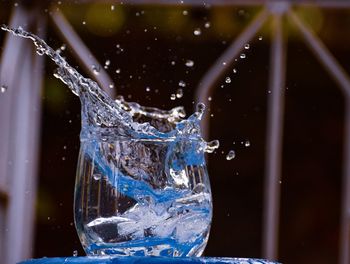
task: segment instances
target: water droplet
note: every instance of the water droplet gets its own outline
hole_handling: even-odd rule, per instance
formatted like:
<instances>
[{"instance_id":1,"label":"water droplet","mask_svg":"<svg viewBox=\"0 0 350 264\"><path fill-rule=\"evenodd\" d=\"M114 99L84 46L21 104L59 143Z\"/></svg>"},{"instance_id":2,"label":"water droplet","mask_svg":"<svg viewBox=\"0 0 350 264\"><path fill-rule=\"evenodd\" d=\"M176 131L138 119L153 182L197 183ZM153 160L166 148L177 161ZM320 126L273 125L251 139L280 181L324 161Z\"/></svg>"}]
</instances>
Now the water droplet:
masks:
<instances>
[{"instance_id":1,"label":"water droplet","mask_svg":"<svg viewBox=\"0 0 350 264\"><path fill-rule=\"evenodd\" d=\"M100 66L92 65L93 72L95 75L99 75L100 70Z\"/></svg>"},{"instance_id":2,"label":"water droplet","mask_svg":"<svg viewBox=\"0 0 350 264\"><path fill-rule=\"evenodd\" d=\"M101 179L101 174L93 174L94 181L95 180L97 181Z\"/></svg>"},{"instance_id":3,"label":"water droplet","mask_svg":"<svg viewBox=\"0 0 350 264\"><path fill-rule=\"evenodd\" d=\"M109 67L111 62L109 61L111 60L106 60L105 62L104 69L108 69L108 67Z\"/></svg>"},{"instance_id":4,"label":"water droplet","mask_svg":"<svg viewBox=\"0 0 350 264\"><path fill-rule=\"evenodd\" d=\"M62 51L66 50L66 44L62 44L60 48L61 52Z\"/></svg>"},{"instance_id":5,"label":"water droplet","mask_svg":"<svg viewBox=\"0 0 350 264\"><path fill-rule=\"evenodd\" d=\"M224 62L221 64L225 66L225 65L228 63Z\"/></svg>"},{"instance_id":6,"label":"water droplet","mask_svg":"<svg viewBox=\"0 0 350 264\"><path fill-rule=\"evenodd\" d=\"M116 69L115 73L116 72L118 75L121 71L121 70L120 68Z\"/></svg>"},{"instance_id":7,"label":"water droplet","mask_svg":"<svg viewBox=\"0 0 350 264\"><path fill-rule=\"evenodd\" d=\"M109 84L109 88L112 89L114 88L114 85L113 84Z\"/></svg>"},{"instance_id":8,"label":"water droplet","mask_svg":"<svg viewBox=\"0 0 350 264\"><path fill-rule=\"evenodd\" d=\"M212 140L214 141L207 142L205 151L208 153L213 153L215 149L217 149L218 148L220 144L218 140Z\"/></svg>"},{"instance_id":9,"label":"water droplet","mask_svg":"<svg viewBox=\"0 0 350 264\"><path fill-rule=\"evenodd\" d=\"M194 65L194 61L190 60L187 60L185 64L187 67L193 67Z\"/></svg>"},{"instance_id":10,"label":"water droplet","mask_svg":"<svg viewBox=\"0 0 350 264\"><path fill-rule=\"evenodd\" d=\"M86 25L86 21L82 21L82 24L85 25Z\"/></svg>"},{"instance_id":11,"label":"water droplet","mask_svg":"<svg viewBox=\"0 0 350 264\"><path fill-rule=\"evenodd\" d=\"M231 78L230 77L226 77L225 80L226 83L231 83Z\"/></svg>"},{"instance_id":12,"label":"water droplet","mask_svg":"<svg viewBox=\"0 0 350 264\"><path fill-rule=\"evenodd\" d=\"M251 144L249 140L246 140L244 143L244 145L245 147L249 147Z\"/></svg>"},{"instance_id":13,"label":"water droplet","mask_svg":"<svg viewBox=\"0 0 350 264\"><path fill-rule=\"evenodd\" d=\"M242 59L246 58L246 56L243 52L240 56L241 60Z\"/></svg>"},{"instance_id":14,"label":"water droplet","mask_svg":"<svg viewBox=\"0 0 350 264\"><path fill-rule=\"evenodd\" d=\"M250 44L245 44L244 47L244 49L248 50L250 48Z\"/></svg>"},{"instance_id":15,"label":"water droplet","mask_svg":"<svg viewBox=\"0 0 350 264\"><path fill-rule=\"evenodd\" d=\"M201 29L200 28L196 28L193 33L196 37L197 36L201 35Z\"/></svg>"},{"instance_id":16,"label":"water droplet","mask_svg":"<svg viewBox=\"0 0 350 264\"><path fill-rule=\"evenodd\" d=\"M181 87L186 87L186 83L185 82L181 80L182 81L179 81L178 85Z\"/></svg>"},{"instance_id":17,"label":"water droplet","mask_svg":"<svg viewBox=\"0 0 350 264\"><path fill-rule=\"evenodd\" d=\"M235 158L235 154L236 155L234 150L230 150L226 156L226 160L231 160Z\"/></svg>"},{"instance_id":18,"label":"water droplet","mask_svg":"<svg viewBox=\"0 0 350 264\"><path fill-rule=\"evenodd\" d=\"M187 14L188 16L188 11L186 10L185 10L181 13L186 16Z\"/></svg>"},{"instance_id":19,"label":"water droplet","mask_svg":"<svg viewBox=\"0 0 350 264\"><path fill-rule=\"evenodd\" d=\"M171 94L170 97L171 100L175 100L176 99L176 95L175 94Z\"/></svg>"},{"instance_id":20,"label":"water droplet","mask_svg":"<svg viewBox=\"0 0 350 264\"><path fill-rule=\"evenodd\" d=\"M263 37L261 36L260 35L258 39L260 40L263 40Z\"/></svg>"},{"instance_id":21,"label":"water droplet","mask_svg":"<svg viewBox=\"0 0 350 264\"><path fill-rule=\"evenodd\" d=\"M177 98L182 98L183 96L183 91L180 87L178 90L177 88L176 95Z\"/></svg>"},{"instance_id":22,"label":"water droplet","mask_svg":"<svg viewBox=\"0 0 350 264\"><path fill-rule=\"evenodd\" d=\"M150 92L151 91L150 87L146 87L146 92Z\"/></svg>"},{"instance_id":23,"label":"water droplet","mask_svg":"<svg viewBox=\"0 0 350 264\"><path fill-rule=\"evenodd\" d=\"M115 6L113 5L111 5L111 11L114 11L115 10Z\"/></svg>"},{"instance_id":24,"label":"water droplet","mask_svg":"<svg viewBox=\"0 0 350 264\"><path fill-rule=\"evenodd\" d=\"M175 61L171 61L171 65L175 66L174 65L176 64Z\"/></svg>"},{"instance_id":25,"label":"water droplet","mask_svg":"<svg viewBox=\"0 0 350 264\"><path fill-rule=\"evenodd\" d=\"M7 91L8 87L4 85L1 85L0 90L1 93L5 93Z\"/></svg>"},{"instance_id":26,"label":"water droplet","mask_svg":"<svg viewBox=\"0 0 350 264\"><path fill-rule=\"evenodd\" d=\"M206 27L204 28L209 28L211 26L210 22L206 22L204 26Z\"/></svg>"},{"instance_id":27,"label":"water droplet","mask_svg":"<svg viewBox=\"0 0 350 264\"><path fill-rule=\"evenodd\" d=\"M78 251L76 250L73 251L73 256L76 257L78 256Z\"/></svg>"},{"instance_id":28,"label":"water droplet","mask_svg":"<svg viewBox=\"0 0 350 264\"><path fill-rule=\"evenodd\" d=\"M208 98L208 101L212 101L212 97L210 95Z\"/></svg>"}]
</instances>

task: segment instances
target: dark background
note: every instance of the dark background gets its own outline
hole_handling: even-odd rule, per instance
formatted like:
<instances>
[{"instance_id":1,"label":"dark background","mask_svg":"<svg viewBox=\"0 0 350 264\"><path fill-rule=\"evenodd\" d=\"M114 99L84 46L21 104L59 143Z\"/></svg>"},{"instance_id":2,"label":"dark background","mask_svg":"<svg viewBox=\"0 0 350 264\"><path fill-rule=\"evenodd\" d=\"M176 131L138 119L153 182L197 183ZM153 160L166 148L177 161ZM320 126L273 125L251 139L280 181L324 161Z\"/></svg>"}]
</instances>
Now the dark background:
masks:
<instances>
[{"instance_id":1,"label":"dark background","mask_svg":"<svg viewBox=\"0 0 350 264\"><path fill-rule=\"evenodd\" d=\"M115 83L118 94L144 105L168 109L183 104L188 113L192 113L195 88L207 70L252 19L260 8L230 7L216 7L206 8L117 5L112 12L110 4L60 4L60 8L89 48L102 64L107 60L111 61L108 72ZM284 27L288 41L282 179L279 256L282 263L336 263L338 256L344 116L344 98L340 90L309 51L294 28L285 20ZM247 58L239 60L216 85L211 108L206 114L211 115L210 139L220 139L221 147L213 154L208 155L208 165L214 201L214 215L209 242L205 252L205 256L220 256L261 257L263 184L266 141L266 116L267 108L271 20L269 21L250 43L250 49L245 51ZM40 153L40 172L36 213L35 242L33 246L34 257L72 256L74 250L84 255L73 222L73 199L75 172L79 148L80 116L80 101L69 90L52 75L55 68L52 62L47 61L45 87L42 93L42 129ZM297 13L321 38L346 70L350 73L350 10L334 9L328 10L311 7L296 9ZM64 44L49 20L48 43L56 49ZM0 9L1 24L7 22L12 2L2 1ZM182 99L171 100L170 95L176 92L180 80L186 81ZM68 48L63 53L72 65L77 65ZM225 157L229 150L235 150L236 158L228 162ZM194 67L186 67L185 62L189 59L194 61ZM201 27L202 34L196 37L192 31ZM231 77L232 83L225 83L225 76ZM49 15L43 6L42 16ZM244 145L245 141L251 142L249 148ZM237 68L237 75L232 72L233 68ZM203 26L209 21L210 28ZM5 36L1 31L0 40Z\"/></svg>"}]
</instances>

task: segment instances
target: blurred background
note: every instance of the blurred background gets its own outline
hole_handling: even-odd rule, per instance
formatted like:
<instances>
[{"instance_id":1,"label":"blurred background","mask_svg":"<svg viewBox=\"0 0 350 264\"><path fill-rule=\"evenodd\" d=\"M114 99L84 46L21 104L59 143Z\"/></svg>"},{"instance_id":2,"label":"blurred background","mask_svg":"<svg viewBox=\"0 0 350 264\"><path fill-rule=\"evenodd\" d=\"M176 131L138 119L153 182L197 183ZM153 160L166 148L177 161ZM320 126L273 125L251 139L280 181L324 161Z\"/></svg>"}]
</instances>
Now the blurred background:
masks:
<instances>
[{"instance_id":1,"label":"blurred background","mask_svg":"<svg viewBox=\"0 0 350 264\"><path fill-rule=\"evenodd\" d=\"M231 5L191 5L191 1L177 4L153 4L143 0L138 3L103 1L26 1L8 1L0 0L0 24L9 23L15 8L36 9L36 16L45 21L46 27L37 31L38 36L44 36L50 46L61 49L63 56L84 75L90 76L59 33L50 16L54 9L59 9L113 81L113 89L128 100L145 105L168 109L180 105L184 106L188 115L193 112L196 90L202 78L221 55L264 8L264 4L254 5L235 4ZM286 53L286 71L283 89L285 95L280 185L281 189L278 244L278 260L284 263L336 263L339 259L342 194L342 177L345 124L345 97L339 87L305 43L300 33L287 17L282 16ZM214 215L209 242L204 256L262 257L263 239L264 184L266 164L268 100L272 96L269 81L273 20L269 18L262 26L218 79L205 103L212 102L207 112L210 123L208 138L220 140L220 148L208 157L208 166L214 202ZM84 256L73 222L73 197L76 165L79 151L80 109L79 99L53 75L56 66L45 58L43 86L40 95L41 108L38 147L38 167L35 196L34 217L33 235L30 247L32 257L72 256L75 251ZM291 7L300 20L315 32L346 72L350 72L350 7L327 8L323 5L305 5ZM0 80L2 90L0 97L4 97L13 88ZM0 31L0 50L4 55L6 33ZM228 161L225 156L231 150L235 150L235 158ZM22 107L14 99L11 103L13 109ZM0 234L3 238L8 230L2 225ZM1 123L0 133L9 127ZM3 201L11 200L3 191ZM0 157L4 155L5 149L0 149ZM180 93L184 93L174 98L173 94ZM24 23L23 28L32 30ZM19 213L18 217L27 218Z\"/></svg>"}]
</instances>

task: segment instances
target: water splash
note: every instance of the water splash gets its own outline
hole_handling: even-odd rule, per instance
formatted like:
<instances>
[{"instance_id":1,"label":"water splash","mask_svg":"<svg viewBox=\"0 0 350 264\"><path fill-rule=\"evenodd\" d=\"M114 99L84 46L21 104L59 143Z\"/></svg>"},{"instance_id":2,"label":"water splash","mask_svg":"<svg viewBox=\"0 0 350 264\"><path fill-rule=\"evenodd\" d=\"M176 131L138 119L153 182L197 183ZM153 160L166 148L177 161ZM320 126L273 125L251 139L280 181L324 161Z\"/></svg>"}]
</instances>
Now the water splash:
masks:
<instances>
[{"instance_id":1,"label":"water splash","mask_svg":"<svg viewBox=\"0 0 350 264\"><path fill-rule=\"evenodd\" d=\"M92 80L84 77L66 62L64 58L50 47L39 37L20 28L12 29L6 26L0 28L16 35L33 41L39 55L47 55L58 67L54 75L67 85L75 95L79 96L82 107L81 151L78 164L75 200L75 218L78 233L84 248L88 254L151 255L183 256L201 255L208 238L212 213L211 194L205 163L204 152L213 153L219 146L219 141L205 142L200 135L200 122L205 110L205 104L199 103L195 112L185 120L184 107L176 107L168 111L155 108L142 106L134 102L128 102L121 96L113 100ZM95 212L96 206L95 202L102 198L119 204L105 202L99 209L98 216ZM87 187L92 191L87 195L81 195ZM186 83L180 80L179 87L185 87ZM182 90L173 95L178 97L182 96ZM88 199L84 203L80 199Z\"/></svg>"},{"instance_id":2,"label":"water splash","mask_svg":"<svg viewBox=\"0 0 350 264\"><path fill-rule=\"evenodd\" d=\"M115 101L111 98L100 88L96 82L88 78L83 77L75 68L71 67L61 55L49 46L44 41L34 34L26 31L21 27L15 28L11 28L2 24L1 29L9 32L14 35L32 40L36 47L36 50L39 55L47 55L58 67L53 75L68 86L75 95L79 96L82 104L82 126L90 129L83 129L82 138L94 135L107 136L111 134L109 128L113 128L113 133L117 132L117 137L124 136L138 138L142 137L149 138L175 138L179 135L187 134L196 137L200 137L199 131L200 131L199 123L204 112L205 104L199 104L197 111L188 118L184 120L185 114L183 107L177 107L168 111L150 107L145 107L133 102L126 102L123 97L118 97ZM211 145L203 140L203 150L212 149ZM180 80L179 87L185 87L186 83ZM215 144L214 149L218 147Z\"/></svg>"}]
</instances>

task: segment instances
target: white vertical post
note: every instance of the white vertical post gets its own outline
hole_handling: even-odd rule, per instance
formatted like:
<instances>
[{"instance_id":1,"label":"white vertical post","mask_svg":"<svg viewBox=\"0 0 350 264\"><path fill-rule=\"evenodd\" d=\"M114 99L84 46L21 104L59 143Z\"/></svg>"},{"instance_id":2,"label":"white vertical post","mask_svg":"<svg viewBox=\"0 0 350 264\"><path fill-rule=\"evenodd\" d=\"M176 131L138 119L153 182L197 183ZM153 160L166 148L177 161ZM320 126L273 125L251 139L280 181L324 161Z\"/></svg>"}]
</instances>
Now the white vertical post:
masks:
<instances>
[{"instance_id":1,"label":"white vertical post","mask_svg":"<svg viewBox=\"0 0 350 264\"><path fill-rule=\"evenodd\" d=\"M281 169L282 161L283 126L284 114L284 101L285 69L286 69L282 19L282 13L275 12L273 16L272 34L273 32L270 60L270 90L268 102L268 115L266 139L267 143L266 155L265 176L264 201L263 230L263 256L268 259L273 260L277 260L278 252L279 220L280 194Z\"/></svg>"},{"instance_id":2,"label":"white vertical post","mask_svg":"<svg viewBox=\"0 0 350 264\"><path fill-rule=\"evenodd\" d=\"M38 58L30 42L8 36L8 40L3 53L1 64L1 83L8 86L8 90L4 94L3 103L0 108L5 111L1 113L0 120L4 122L2 128L3 132L0 136L0 141L3 146L1 160L1 177L5 178L6 191L8 192L8 202L3 217L2 250L2 264L13 264L30 257L33 245L32 237L34 226L35 205L37 178L38 144L40 131L41 103L41 90L43 58ZM22 25L32 26L31 19L36 12L28 11L18 6L15 10L11 24L12 28Z\"/></svg>"}]
</instances>

